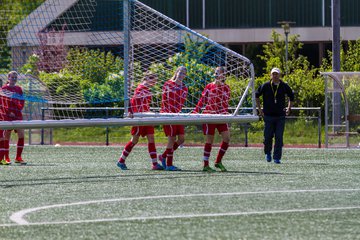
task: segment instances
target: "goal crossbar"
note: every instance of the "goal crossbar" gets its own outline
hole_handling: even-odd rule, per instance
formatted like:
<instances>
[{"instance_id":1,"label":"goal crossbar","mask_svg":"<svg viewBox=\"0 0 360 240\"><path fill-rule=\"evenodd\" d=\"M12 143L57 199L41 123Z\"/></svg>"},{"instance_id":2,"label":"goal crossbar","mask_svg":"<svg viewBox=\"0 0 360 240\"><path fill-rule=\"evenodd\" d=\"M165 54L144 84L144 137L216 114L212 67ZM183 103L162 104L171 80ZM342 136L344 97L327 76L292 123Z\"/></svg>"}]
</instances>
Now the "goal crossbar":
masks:
<instances>
[{"instance_id":1,"label":"goal crossbar","mask_svg":"<svg viewBox=\"0 0 360 240\"><path fill-rule=\"evenodd\" d=\"M197 125L205 123L246 123L255 122L259 120L258 116L251 115L231 116L223 117L225 116L216 116L214 115L210 118L204 120L204 117L194 116L186 115L188 116L167 117L145 118L128 118L120 119L116 118L102 119L80 119L48 120L16 121L0 121L0 129L8 130L11 129L35 129L48 128L89 127L89 126L94 127L127 126L136 126L159 125L167 124L186 125Z\"/></svg>"}]
</instances>

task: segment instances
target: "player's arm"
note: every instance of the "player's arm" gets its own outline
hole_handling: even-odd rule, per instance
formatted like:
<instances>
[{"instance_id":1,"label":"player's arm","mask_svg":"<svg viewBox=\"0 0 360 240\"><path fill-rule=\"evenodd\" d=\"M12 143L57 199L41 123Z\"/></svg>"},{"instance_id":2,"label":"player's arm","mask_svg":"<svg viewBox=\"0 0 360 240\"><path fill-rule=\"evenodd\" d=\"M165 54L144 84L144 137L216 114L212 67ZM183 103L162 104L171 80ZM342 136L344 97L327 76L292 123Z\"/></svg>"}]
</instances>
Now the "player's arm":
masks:
<instances>
[{"instance_id":1,"label":"player's arm","mask_svg":"<svg viewBox=\"0 0 360 240\"><path fill-rule=\"evenodd\" d=\"M162 94L161 109L164 110L168 107L168 85L166 81L165 84L163 86L162 90Z\"/></svg>"},{"instance_id":2,"label":"player's arm","mask_svg":"<svg viewBox=\"0 0 360 240\"><path fill-rule=\"evenodd\" d=\"M226 97L225 101L228 102L229 102L231 95L231 91L230 86L226 85Z\"/></svg>"},{"instance_id":3,"label":"player's arm","mask_svg":"<svg viewBox=\"0 0 360 240\"><path fill-rule=\"evenodd\" d=\"M289 99L287 108L286 109L286 115L289 115L291 111L292 105L293 107L294 97L294 93L290 87L288 87L290 86L286 84L286 93Z\"/></svg>"},{"instance_id":4,"label":"player's arm","mask_svg":"<svg viewBox=\"0 0 360 240\"><path fill-rule=\"evenodd\" d=\"M290 114L292 106L293 106L293 101L290 101L289 99L288 104L288 105L286 109L286 115L288 116Z\"/></svg>"},{"instance_id":5,"label":"player's arm","mask_svg":"<svg viewBox=\"0 0 360 240\"><path fill-rule=\"evenodd\" d=\"M207 100L208 92L207 86L206 86L202 93L202 95L197 104L194 111L192 112L196 113L199 113L205 102L206 104Z\"/></svg>"},{"instance_id":6,"label":"player's arm","mask_svg":"<svg viewBox=\"0 0 360 240\"><path fill-rule=\"evenodd\" d=\"M188 92L188 88L186 87L184 87L181 92L180 101L180 105L183 106L186 100Z\"/></svg>"},{"instance_id":7,"label":"player's arm","mask_svg":"<svg viewBox=\"0 0 360 240\"><path fill-rule=\"evenodd\" d=\"M133 112L134 114L132 101L129 101L128 110L128 117L133 118Z\"/></svg>"}]
</instances>

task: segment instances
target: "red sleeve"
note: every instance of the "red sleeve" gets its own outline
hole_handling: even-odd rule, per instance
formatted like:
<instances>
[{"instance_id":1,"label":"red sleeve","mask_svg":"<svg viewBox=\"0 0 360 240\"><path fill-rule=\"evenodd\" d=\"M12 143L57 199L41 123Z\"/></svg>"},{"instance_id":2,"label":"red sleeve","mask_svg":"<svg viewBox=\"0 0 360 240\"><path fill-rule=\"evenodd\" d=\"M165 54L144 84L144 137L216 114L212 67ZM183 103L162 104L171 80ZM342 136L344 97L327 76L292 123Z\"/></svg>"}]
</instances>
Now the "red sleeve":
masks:
<instances>
[{"instance_id":1,"label":"red sleeve","mask_svg":"<svg viewBox=\"0 0 360 240\"><path fill-rule=\"evenodd\" d=\"M182 93L180 97L180 102L181 104L180 105L182 109L182 105L183 107L186 100L188 91L188 88L186 87L184 87Z\"/></svg>"},{"instance_id":2,"label":"red sleeve","mask_svg":"<svg viewBox=\"0 0 360 240\"><path fill-rule=\"evenodd\" d=\"M166 81L164 85L163 84L162 94L161 109L161 110L165 110L165 109L167 106L167 93L168 95L167 85L168 85Z\"/></svg>"},{"instance_id":3,"label":"red sleeve","mask_svg":"<svg viewBox=\"0 0 360 240\"><path fill-rule=\"evenodd\" d=\"M208 86L210 85L207 85L204 90L203 89L202 95L197 104L195 110L196 113L199 113L201 109L204 105L205 104L207 103L208 91Z\"/></svg>"},{"instance_id":4,"label":"red sleeve","mask_svg":"<svg viewBox=\"0 0 360 240\"><path fill-rule=\"evenodd\" d=\"M227 98L226 101L227 99L226 103L227 102L230 100L231 92L230 88L227 84Z\"/></svg>"},{"instance_id":5,"label":"red sleeve","mask_svg":"<svg viewBox=\"0 0 360 240\"><path fill-rule=\"evenodd\" d=\"M230 98L231 90L230 92L230 88L227 84L225 90L226 91L226 95L224 100L223 101L223 110L225 114L228 113L229 102Z\"/></svg>"}]
</instances>

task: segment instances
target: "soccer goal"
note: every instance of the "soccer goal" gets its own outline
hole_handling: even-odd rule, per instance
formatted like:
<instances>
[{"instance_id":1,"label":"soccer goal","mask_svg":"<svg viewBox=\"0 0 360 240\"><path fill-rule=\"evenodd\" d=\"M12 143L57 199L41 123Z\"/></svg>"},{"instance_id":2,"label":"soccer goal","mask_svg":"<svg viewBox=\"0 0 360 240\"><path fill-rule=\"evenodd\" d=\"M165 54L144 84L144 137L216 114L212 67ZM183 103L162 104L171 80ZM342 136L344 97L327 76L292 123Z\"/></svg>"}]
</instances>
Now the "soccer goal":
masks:
<instances>
[{"instance_id":1,"label":"soccer goal","mask_svg":"<svg viewBox=\"0 0 360 240\"><path fill-rule=\"evenodd\" d=\"M359 96L360 88L360 72L323 72L322 74L325 79L325 147L360 147L360 94Z\"/></svg>"},{"instance_id":2,"label":"soccer goal","mask_svg":"<svg viewBox=\"0 0 360 240\"><path fill-rule=\"evenodd\" d=\"M11 54L3 59L10 59L6 64L11 66L8 70L15 70L19 73L18 84L23 90L23 95L10 97L26 101L23 111L24 121L1 121L0 125L2 129L102 126L154 125L163 124L183 124L247 122L257 121L254 90L254 71L252 63L245 57L215 42L136 0L48 0L41 4L32 3L22 6L22 14L13 8L11 1L7 0L1 7L1 21L0 50L2 55ZM214 81L215 68L219 66L225 69L226 83L230 88L229 111L225 114L192 114L206 85ZM188 91L182 110L174 114L165 114L160 112L164 83L172 77L179 66L184 66L188 73L183 81ZM157 76L157 81L151 90L152 95L150 112L130 118L127 113L130 101L137 86L149 71ZM2 85L7 84L6 71L1 75ZM106 114L113 109L124 109Z\"/></svg>"}]
</instances>

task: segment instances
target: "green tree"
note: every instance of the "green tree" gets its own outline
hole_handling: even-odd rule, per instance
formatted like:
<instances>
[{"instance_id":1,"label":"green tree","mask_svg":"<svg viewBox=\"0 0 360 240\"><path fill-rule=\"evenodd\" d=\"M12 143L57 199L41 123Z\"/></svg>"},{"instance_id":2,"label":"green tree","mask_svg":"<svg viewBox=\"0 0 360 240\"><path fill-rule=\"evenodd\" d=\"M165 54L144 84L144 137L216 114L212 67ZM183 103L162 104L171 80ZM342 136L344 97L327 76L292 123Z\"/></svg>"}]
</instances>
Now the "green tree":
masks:
<instances>
[{"instance_id":1,"label":"green tree","mask_svg":"<svg viewBox=\"0 0 360 240\"><path fill-rule=\"evenodd\" d=\"M0 6L0 15L3 17L0 17L0 71L5 72L11 69L11 56L10 49L7 42L7 35L10 30L40 5L45 1L43 0L2 0Z\"/></svg>"},{"instance_id":2,"label":"green tree","mask_svg":"<svg viewBox=\"0 0 360 240\"><path fill-rule=\"evenodd\" d=\"M340 61L341 71L346 71L351 72L356 71L360 71L360 39L359 39L355 41L348 41L347 44L347 50L345 47L343 43L341 43L340 54ZM327 53L327 57L323 58L322 61L322 65L320 66L320 70L323 71L332 71L332 51L329 50Z\"/></svg>"},{"instance_id":3,"label":"green tree","mask_svg":"<svg viewBox=\"0 0 360 240\"><path fill-rule=\"evenodd\" d=\"M290 35L288 46L288 62L285 64L285 42L281 35L275 31L273 31L271 37L273 42L265 44L263 48L264 55L257 56L261 59L266 62L265 73L263 76L256 78L256 86L258 86L266 81L270 80L269 73L273 67L277 67L281 69L283 73L286 73L285 69L287 64L287 73L289 74L283 74L283 80L291 86L295 94L295 106L300 107L314 107L323 106L324 98L324 84L322 78L317 73L317 69L310 65L310 63L305 56L298 54L299 50L302 48L303 44L298 41L299 35Z\"/></svg>"}]
</instances>

